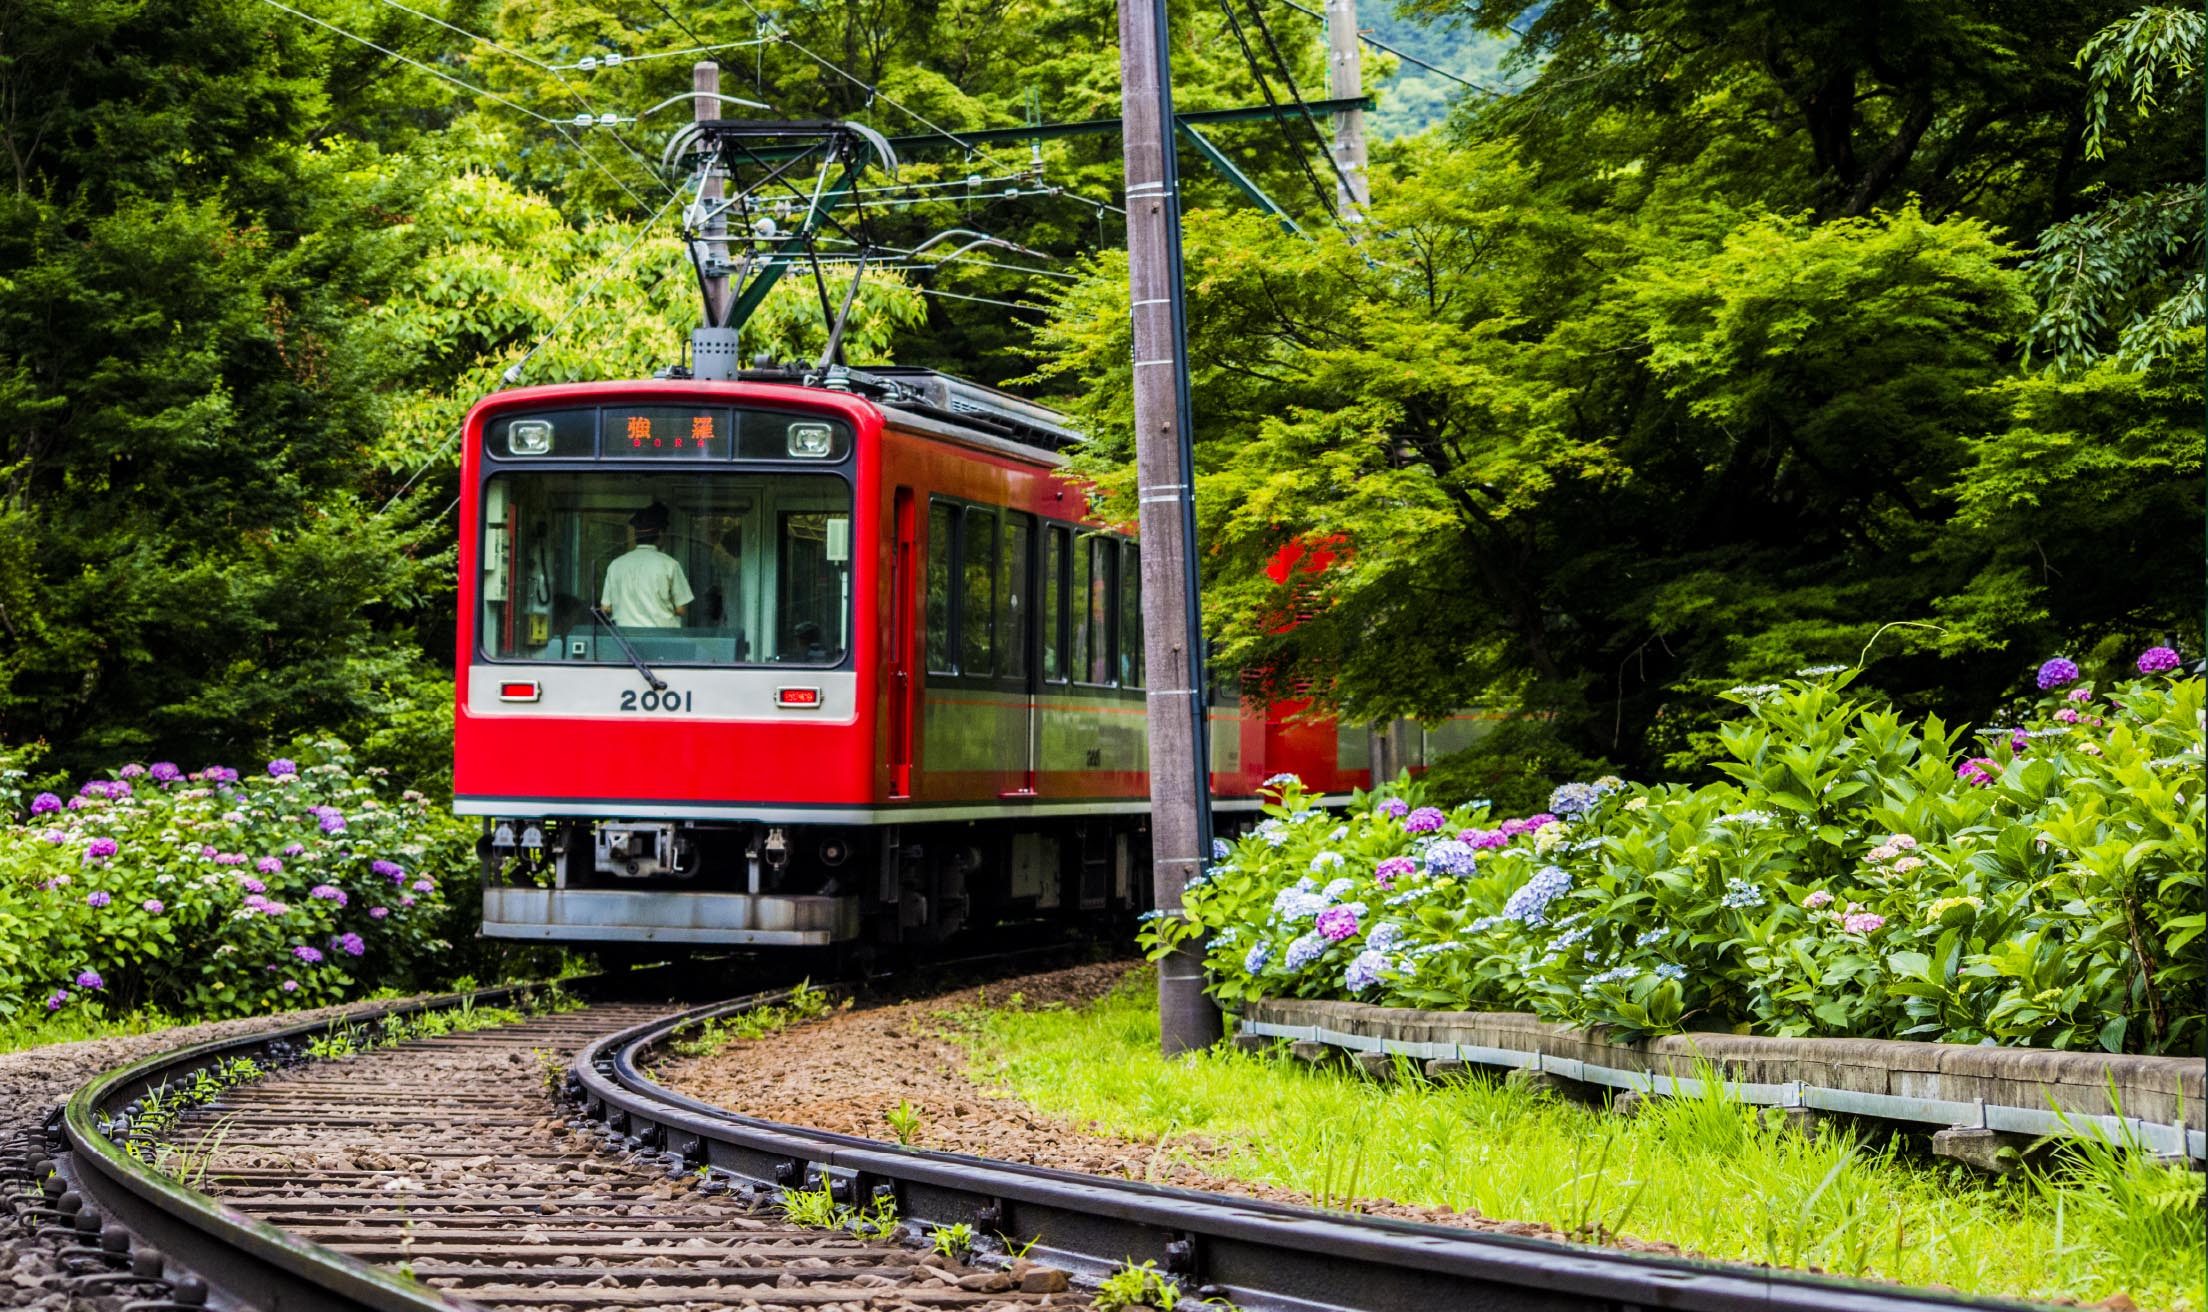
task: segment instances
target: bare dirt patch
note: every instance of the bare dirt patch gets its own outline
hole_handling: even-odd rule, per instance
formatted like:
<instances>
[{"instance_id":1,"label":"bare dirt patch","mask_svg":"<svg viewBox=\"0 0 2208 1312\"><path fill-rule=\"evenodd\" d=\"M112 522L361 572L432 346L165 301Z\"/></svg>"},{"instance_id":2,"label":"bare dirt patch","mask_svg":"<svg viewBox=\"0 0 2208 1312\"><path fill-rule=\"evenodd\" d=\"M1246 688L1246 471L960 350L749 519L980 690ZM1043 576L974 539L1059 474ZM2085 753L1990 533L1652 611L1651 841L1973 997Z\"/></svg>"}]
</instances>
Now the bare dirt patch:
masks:
<instances>
[{"instance_id":1,"label":"bare dirt patch","mask_svg":"<svg viewBox=\"0 0 2208 1312\"><path fill-rule=\"evenodd\" d=\"M756 1040L738 1041L712 1056L670 1060L656 1072L663 1084L694 1097L761 1119L878 1139L893 1139L889 1116L903 1102L918 1110L922 1119L911 1146L1302 1205L1311 1202L1303 1193L1231 1178L1216 1169L1231 1157L1230 1146L1193 1136L1176 1136L1167 1144L1131 1140L1038 1112L1006 1091L983 1086L968 1074L967 1050L949 1031L951 1015L964 1008L1005 1006L1018 993L1024 1006L1081 1005L1108 995L1137 965L1123 962L1080 966L904 1002L857 1007ZM1384 1199L1365 1199L1356 1208L1365 1213L1566 1242L1564 1234L1544 1224L1490 1218L1444 1206L1407 1205ZM1680 1254L1674 1245L1608 1236L1608 1244L1646 1253Z\"/></svg>"}]
</instances>

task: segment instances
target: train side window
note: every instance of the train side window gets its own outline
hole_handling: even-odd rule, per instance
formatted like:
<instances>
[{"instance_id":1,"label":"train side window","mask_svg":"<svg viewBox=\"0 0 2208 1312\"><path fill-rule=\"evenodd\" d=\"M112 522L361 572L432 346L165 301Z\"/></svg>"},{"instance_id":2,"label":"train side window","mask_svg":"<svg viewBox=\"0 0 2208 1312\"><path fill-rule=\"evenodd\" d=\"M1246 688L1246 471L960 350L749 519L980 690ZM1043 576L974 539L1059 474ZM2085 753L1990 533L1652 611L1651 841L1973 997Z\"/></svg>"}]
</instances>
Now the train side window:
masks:
<instances>
[{"instance_id":1,"label":"train side window","mask_svg":"<svg viewBox=\"0 0 2208 1312\"><path fill-rule=\"evenodd\" d=\"M959 673L986 677L993 672L992 652L996 620L995 591L998 553L998 525L995 511L978 507L967 507L964 513L960 558L963 583L959 620Z\"/></svg>"},{"instance_id":2,"label":"train side window","mask_svg":"<svg viewBox=\"0 0 2208 1312\"><path fill-rule=\"evenodd\" d=\"M1141 606L1141 582L1138 544L1131 542L1122 543L1120 555L1121 585L1118 593L1120 609L1118 634L1120 684L1127 687L1145 687L1146 677L1143 644L1143 622Z\"/></svg>"},{"instance_id":3,"label":"train side window","mask_svg":"<svg viewBox=\"0 0 2208 1312\"><path fill-rule=\"evenodd\" d=\"M1072 679L1089 682L1091 632L1089 607L1086 600L1088 584L1096 539L1085 534L1076 536L1073 546L1067 605L1069 620L1070 649L1069 672Z\"/></svg>"},{"instance_id":4,"label":"train side window","mask_svg":"<svg viewBox=\"0 0 2208 1312\"><path fill-rule=\"evenodd\" d=\"M929 672L952 673L952 563L954 556L953 528L955 508L946 502L931 502L928 525L926 596L926 662Z\"/></svg>"},{"instance_id":5,"label":"train side window","mask_svg":"<svg viewBox=\"0 0 2208 1312\"><path fill-rule=\"evenodd\" d=\"M1028 673L1029 623L1030 612L1028 570L1035 531L1034 517L1010 511L1006 514L997 592L999 603L996 633L997 671L999 675L1024 679Z\"/></svg>"},{"instance_id":6,"label":"train side window","mask_svg":"<svg viewBox=\"0 0 2208 1312\"><path fill-rule=\"evenodd\" d=\"M1043 586L1042 623L1042 674L1046 681L1063 682L1068 678L1065 656L1066 626L1064 573L1066 568L1068 531L1064 527L1050 526L1046 532L1042 569Z\"/></svg>"},{"instance_id":7,"label":"train side window","mask_svg":"<svg viewBox=\"0 0 2208 1312\"><path fill-rule=\"evenodd\" d=\"M1109 537L1097 536L1089 540L1088 569L1084 582L1085 611L1083 626L1087 633L1086 661L1076 663L1085 671L1084 678L1087 683L1103 685L1112 682L1113 670L1111 631L1115 608L1115 543Z\"/></svg>"}]
</instances>

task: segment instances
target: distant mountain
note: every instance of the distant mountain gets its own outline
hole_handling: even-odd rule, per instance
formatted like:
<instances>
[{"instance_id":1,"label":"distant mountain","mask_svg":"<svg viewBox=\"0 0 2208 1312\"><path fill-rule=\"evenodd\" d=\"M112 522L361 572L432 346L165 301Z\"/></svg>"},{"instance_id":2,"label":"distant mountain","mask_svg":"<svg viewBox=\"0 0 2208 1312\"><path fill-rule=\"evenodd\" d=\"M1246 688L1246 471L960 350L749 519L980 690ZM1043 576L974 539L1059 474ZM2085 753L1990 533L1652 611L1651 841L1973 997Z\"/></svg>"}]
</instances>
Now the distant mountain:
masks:
<instances>
[{"instance_id":1,"label":"distant mountain","mask_svg":"<svg viewBox=\"0 0 2208 1312\"><path fill-rule=\"evenodd\" d=\"M1360 6L1359 23L1367 34L1397 49L1492 90L1512 90L1513 83L1499 69L1517 42L1515 36L1497 36L1450 24L1431 25L1398 16L1384 0L1367 0ZM1376 88L1381 109L1368 119L1369 130L1378 140L1416 133L1444 119L1458 96L1475 93L1442 75L1399 59L1397 74ZM1367 47L1368 58L1378 53Z\"/></svg>"}]
</instances>

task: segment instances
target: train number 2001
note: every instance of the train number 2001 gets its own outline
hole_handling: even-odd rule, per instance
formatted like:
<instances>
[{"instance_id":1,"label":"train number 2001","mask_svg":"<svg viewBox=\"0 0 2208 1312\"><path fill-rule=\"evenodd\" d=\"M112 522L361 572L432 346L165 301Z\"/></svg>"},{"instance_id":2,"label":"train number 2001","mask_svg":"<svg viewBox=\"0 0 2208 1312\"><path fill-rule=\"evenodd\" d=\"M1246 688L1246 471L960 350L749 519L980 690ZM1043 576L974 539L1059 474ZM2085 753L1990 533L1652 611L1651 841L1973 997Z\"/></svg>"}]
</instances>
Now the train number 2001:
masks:
<instances>
[{"instance_id":1,"label":"train number 2001","mask_svg":"<svg viewBox=\"0 0 2208 1312\"><path fill-rule=\"evenodd\" d=\"M633 689L622 692L618 709L625 711L647 711L686 712L692 709L693 694L689 692L649 690L639 693Z\"/></svg>"}]
</instances>

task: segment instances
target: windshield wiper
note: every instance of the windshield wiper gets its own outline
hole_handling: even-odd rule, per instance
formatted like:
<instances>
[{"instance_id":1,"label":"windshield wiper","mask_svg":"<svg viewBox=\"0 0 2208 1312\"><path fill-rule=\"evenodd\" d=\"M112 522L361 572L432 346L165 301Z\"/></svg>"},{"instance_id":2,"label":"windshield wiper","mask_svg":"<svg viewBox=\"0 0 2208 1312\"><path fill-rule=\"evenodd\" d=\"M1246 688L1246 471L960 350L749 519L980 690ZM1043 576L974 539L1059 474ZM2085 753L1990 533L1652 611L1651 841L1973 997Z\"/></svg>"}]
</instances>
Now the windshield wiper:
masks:
<instances>
[{"instance_id":1,"label":"windshield wiper","mask_svg":"<svg viewBox=\"0 0 2208 1312\"><path fill-rule=\"evenodd\" d=\"M621 630L614 622L609 613L601 607L591 607L591 613L596 620L605 625L631 663L646 680L653 691L665 691L668 685L660 678L635 650Z\"/></svg>"}]
</instances>

